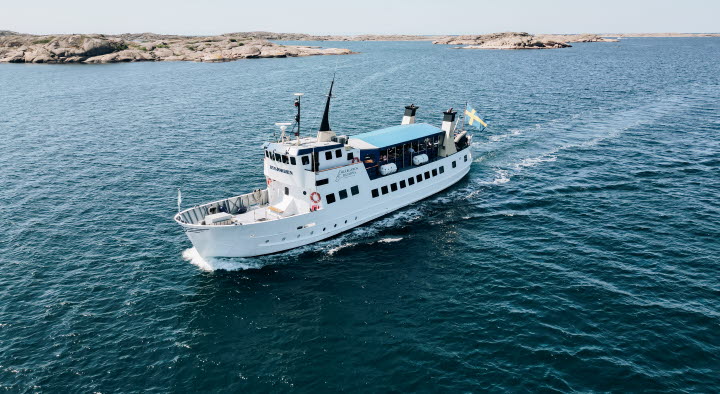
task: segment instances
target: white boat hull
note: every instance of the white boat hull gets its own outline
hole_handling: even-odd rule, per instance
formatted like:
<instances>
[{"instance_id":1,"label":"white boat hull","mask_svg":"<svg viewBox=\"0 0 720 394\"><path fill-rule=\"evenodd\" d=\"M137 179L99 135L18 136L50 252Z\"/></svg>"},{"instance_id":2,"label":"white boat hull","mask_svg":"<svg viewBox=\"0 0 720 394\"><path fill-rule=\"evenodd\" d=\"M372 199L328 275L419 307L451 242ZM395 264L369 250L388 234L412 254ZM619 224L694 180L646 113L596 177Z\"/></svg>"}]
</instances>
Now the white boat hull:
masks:
<instances>
[{"instance_id":1,"label":"white boat hull","mask_svg":"<svg viewBox=\"0 0 720 394\"><path fill-rule=\"evenodd\" d=\"M329 204L323 203L323 209L287 217L244 225L208 225L190 224L179 222L199 254L204 258L215 257L249 257L270 254L284 251L323 240L334 236L442 191L460 180L468 173L472 160L470 148L452 155L420 166L410 168L400 172L370 180L362 163L355 164L359 169L351 178L341 172L342 168L325 171L329 179L334 180L333 188L348 188L358 185L360 194ZM443 166L445 172L377 197L372 197L371 190L407 179ZM454 160L457 167L451 166Z\"/></svg>"}]
</instances>

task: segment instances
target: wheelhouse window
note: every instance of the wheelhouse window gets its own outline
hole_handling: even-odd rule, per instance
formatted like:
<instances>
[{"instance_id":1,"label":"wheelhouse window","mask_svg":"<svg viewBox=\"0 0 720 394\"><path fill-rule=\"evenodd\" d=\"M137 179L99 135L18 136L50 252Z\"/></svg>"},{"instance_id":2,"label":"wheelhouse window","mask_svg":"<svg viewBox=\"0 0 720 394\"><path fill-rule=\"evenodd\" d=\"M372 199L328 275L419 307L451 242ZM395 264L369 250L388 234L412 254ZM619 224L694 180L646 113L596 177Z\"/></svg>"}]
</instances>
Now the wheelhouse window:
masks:
<instances>
[{"instance_id":1,"label":"wheelhouse window","mask_svg":"<svg viewBox=\"0 0 720 394\"><path fill-rule=\"evenodd\" d=\"M379 196L379 194L378 189L373 189L371 192L372 197L375 198Z\"/></svg>"},{"instance_id":2,"label":"wheelhouse window","mask_svg":"<svg viewBox=\"0 0 720 394\"><path fill-rule=\"evenodd\" d=\"M396 183L393 183L389 186L391 187L391 191L395 192L396 191L398 190L398 187Z\"/></svg>"},{"instance_id":3,"label":"wheelhouse window","mask_svg":"<svg viewBox=\"0 0 720 394\"><path fill-rule=\"evenodd\" d=\"M412 177L408 178L408 181L409 185L414 185L415 181L416 180Z\"/></svg>"},{"instance_id":4,"label":"wheelhouse window","mask_svg":"<svg viewBox=\"0 0 720 394\"><path fill-rule=\"evenodd\" d=\"M399 183L401 189L406 187L406 182L405 180L401 180Z\"/></svg>"},{"instance_id":5,"label":"wheelhouse window","mask_svg":"<svg viewBox=\"0 0 720 394\"><path fill-rule=\"evenodd\" d=\"M290 156L289 158L290 162L291 165L295 165L297 164L296 159L294 156Z\"/></svg>"},{"instance_id":6,"label":"wheelhouse window","mask_svg":"<svg viewBox=\"0 0 720 394\"><path fill-rule=\"evenodd\" d=\"M338 193L341 200L344 199L346 199L348 196L347 190L345 189L341 190L340 189L339 193Z\"/></svg>"},{"instance_id":7,"label":"wheelhouse window","mask_svg":"<svg viewBox=\"0 0 720 394\"><path fill-rule=\"evenodd\" d=\"M325 154L325 159L328 160L332 160L332 152L330 151L326 151Z\"/></svg>"},{"instance_id":8,"label":"wheelhouse window","mask_svg":"<svg viewBox=\"0 0 720 394\"><path fill-rule=\"evenodd\" d=\"M270 156L268 151L265 151L265 156L269 158Z\"/></svg>"},{"instance_id":9,"label":"wheelhouse window","mask_svg":"<svg viewBox=\"0 0 720 394\"><path fill-rule=\"evenodd\" d=\"M335 152L336 154L336 158L338 158L342 157L342 153L341 149L337 149Z\"/></svg>"},{"instance_id":10,"label":"wheelhouse window","mask_svg":"<svg viewBox=\"0 0 720 394\"><path fill-rule=\"evenodd\" d=\"M325 185L329 183L329 179L327 178L323 179L316 180L316 186L320 186Z\"/></svg>"},{"instance_id":11,"label":"wheelhouse window","mask_svg":"<svg viewBox=\"0 0 720 394\"><path fill-rule=\"evenodd\" d=\"M277 153L275 153L274 156L274 160L280 162L281 162L281 155Z\"/></svg>"},{"instance_id":12,"label":"wheelhouse window","mask_svg":"<svg viewBox=\"0 0 720 394\"><path fill-rule=\"evenodd\" d=\"M306 155L301 157L302 165L308 165L310 164L310 160L308 155Z\"/></svg>"},{"instance_id":13,"label":"wheelhouse window","mask_svg":"<svg viewBox=\"0 0 720 394\"><path fill-rule=\"evenodd\" d=\"M432 175L433 177L438 175L437 169L432 169Z\"/></svg>"},{"instance_id":14,"label":"wheelhouse window","mask_svg":"<svg viewBox=\"0 0 720 394\"><path fill-rule=\"evenodd\" d=\"M288 164L289 160L288 161L288 156L284 155L282 155L282 163L287 164Z\"/></svg>"},{"instance_id":15,"label":"wheelhouse window","mask_svg":"<svg viewBox=\"0 0 720 394\"><path fill-rule=\"evenodd\" d=\"M352 186L351 189L351 193L353 196L359 194L359 187L357 186Z\"/></svg>"},{"instance_id":16,"label":"wheelhouse window","mask_svg":"<svg viewBox=\"0 0 720 394\"><path fill-rule=\"evenodd\" d=\"M388 186L382 186L381 189L383 195L388 194L389 190L388 192Z\"/></svg>"},{"instance_id":17,"label":"wheelhouse window","mask_svg":"<svg viewBox=\"0 0 720 394\"><path fill-rule=\"evenodd\" d=\"M347 160L351 161L352 159L353 161L354 156L355 155L351 152L347 154Z\"/></svg>"},{"instance_id":18,"label":"wheelhouse window","mask_svg":"<svg viewBox=\"0 0 720 394\"><path fill-rule=\"evenodd\" d=\"M289 188L287 187L285 187L284 190L285 195L289 195Z\"/></svg>"},{"instance_id":19,"label":"wheelhouse window","mask_svg":"<svg viewBox=\"0 0 720 394\"><path fill-rule=\"evenodd\" d=\"M336 197L335 197L334 193L329 193L331 194L326 195L326 200L328 204L331 204L335 202L336 201Z\"/></svg>"}]
</instances>

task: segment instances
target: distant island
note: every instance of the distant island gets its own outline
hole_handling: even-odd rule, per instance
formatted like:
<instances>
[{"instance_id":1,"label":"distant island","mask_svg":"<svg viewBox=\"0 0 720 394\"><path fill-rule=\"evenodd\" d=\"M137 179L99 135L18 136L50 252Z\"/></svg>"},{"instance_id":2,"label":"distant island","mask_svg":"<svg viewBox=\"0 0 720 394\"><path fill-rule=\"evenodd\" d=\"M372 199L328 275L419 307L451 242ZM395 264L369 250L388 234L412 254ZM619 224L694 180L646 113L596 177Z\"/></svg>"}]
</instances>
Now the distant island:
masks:
<instances>
[{"instance_id":1,"label":"distant island","mask_svg":"<svg viewBox=\"0 0 720 394\"><path fill-rule=\"evenodd\" d=\"M617 42L617 39L605 38L595 34L547 35L549 34L534 35L523 32L507 32L503 33L498 33L479 35L468 35L443 37L433 41L434 44L462 45L457 48L466 49L541 49L564 48L571 47L570 42Z\"/></svg>"},{"instance_id":2,"label":"distant island","mask_svg":"<svg viewBox=\"0 0 720 394\"><path fill-rule=\"evenodd\" d=\"M37 35L23 34L7 31L0 31L0 62L13 63L105 63L151 61L182 61L219 62L253 58L289 57L321 55L341 55L355 53L348 49L336 48L324 48L313 46L281 45L250 34L236 33L214 36L194 36L162 35L150 33L111 35L96 34L86 35Z\"/></svg>"},{"instance_id":3,"label":"distant island","mask_svg":"<svg viewBox=\"0 0 720 394\"><path fill-rule=\"evenodd\" d=\"M297 33L249 32L230 33L216 36L198 36L164 35L149 33L112 35L94 34L33 35L0 30L0 63L105 63L151 61L178 61L221 62L241 59L325 55L342 55L355 53L348 49L298 45L284 45L272 41L427 41L441 45L452 45L459 49L553 49L571 47L570 43L581 42L616 42L618 38L637 37L720 37L720 33L662 33L576 34L532 34L524 32L510 32L475 35L349 35L314 35Z\"/></svg>"}]
</instances>

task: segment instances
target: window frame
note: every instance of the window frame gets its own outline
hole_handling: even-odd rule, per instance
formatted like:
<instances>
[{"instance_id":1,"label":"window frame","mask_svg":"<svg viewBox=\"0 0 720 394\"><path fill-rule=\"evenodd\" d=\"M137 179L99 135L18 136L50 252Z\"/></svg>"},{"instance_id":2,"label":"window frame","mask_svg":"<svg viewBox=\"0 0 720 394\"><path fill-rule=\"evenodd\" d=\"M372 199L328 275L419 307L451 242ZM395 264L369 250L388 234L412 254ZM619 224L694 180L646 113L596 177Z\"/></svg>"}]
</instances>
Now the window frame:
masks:
<instances>
[{"instance_id":1,"label":"window frame","mask_svg":"<svg viewBox=\"0 0 720 394\"><path fill-rule=\"evenodd\" d=\"M382 195L385 195L389 193L389 190L387 185L385 185L380 188L381 190Z\"/></svg>"},{"instance_id":2,"label":"window frame","mask_svg":"<svg viewBox=\"0 0 720 394\"><path fill-rule=\"evenodd\" d=\"M431 172L433 177L437 176L438 174L438 173L437 169L432 169Z\"/></svg>"},{"instance_id":3,"label":"window frame","mask_svg":"<svg viewBox=\"0 0 720 394\"><path fill-rule=\"evenodd\" d=\"M371 194L372 198L376 198L380 196L379 190L376 188L371 190Z\"/></svg>"},{"instance_id":4,"label":"window frame","mask_svg":"<svg viewBox=\"0 0 720 394\"><path fill-rule=\"evenodd\" d=\"M326 151L325 152L325 160L328 161L332 160L332 151L328 150Z\"/></svg>"},{"instance_id":5,"label":"window frame","mask_svg":"<svg viewBox=\"0 0 720 394\"><path fill-rule=\"evenodd\" d=\"M427 170L424 174L424 179L426 180L430 178L430 172L428 171Z\"/></svg>"},{"instance_id":6,"label":"window frame","mask_svg":"<svg viewBox=\"0 0 720 394\"><path fill-rule=\"evenodd\" d=\"M403 189L407 187L406 181L403 179L404 180L400 180L399 183L400 188Z\"/></svg>"},{"instance_id":7,"label":"window frame","mask_svg":"<svg viewBox=\"0 0 720 394\"><path fill-rule=\"evenodd\" d=\"M335 152L335 158L341 158L342 156L342 151L341 149L337 149Z\"/></svg>"},{"instance_id":8,"label":"window frame","mask_svg":"<svg viewBox=\"0 0 720 394\"><path fill-rule=\"evenodd\" d=\"M444 173L444 166L440 166L439 169L439 173L442 174Z\"/></svg>"},{"instance_id":9,"label":"window frame","mask_svg":"<svg viewBox=\"0 0 720 394\"><path fill-rule=\"evenodd\" d=\"M394 192L398 190L398 186L397 183L393 182L394 183L390 184L390 188L391 192Z\"/></svg>"},{"instance_id":10,"label":"window frame","mask_svg":"<svg viewBox=\"0 0 720 394\"><path fill-rule=\"evenodd\" d=\"M415 184L415 179L414 177L410 177L409 179L408 177L408 182L409 186L411 186Z\"/></svg>"},{"instance_id":11,"label":"window frame","mask_svg":"<svg viewBox=\"0 0 720 394\"><path fill-rule=\"evenodd\" d=\"M293 156L289 156L289 160L291 165L296 165L297 163L296 158Z\"/></svg>"},{"instance_id":12,"label":"window frame","mask_svg":"<svg viewBox=\"0 0 720 394\"><path fill-rule=\"evenodd\" d=\"M418 174L416 177L417 184L418 183L419 183L423 181L423 177L422 174Z\"/></svg>"},{"instance_id":13,"label":"window frame","mask_svg":"<svg viewBox=\"0 0 720 394\"><path fill-rule=\"evenodd\" d=\"M325 196L325 201L326 199L327 204L331 204L336 202L336 198L334 193L330 193Z\"/></svg>"},{"instance_id":14,"label":"window frame","mask_svg":"<svg viewBox=\"0 0 720 394\"><path fill-rule=\"evenodd\" d=\"M304 155L301 157L301 161L302 165L309 165L310 163L310 159L309 155Z\"/></svg>"},{"instance_id":15,"label":"window frame","mask_svg":"<svg viewBox=\"0 0 720 394\"><path fill-rule=\"evenodd\" d=\"M327 185L329 182L329 178L325 178L323 179L316 179L316 187L319 186Z\"/></svg>"},{"instance_id":16,"label":"window frame","mask_svg":"<svg viewBox=\"0 0 720 394\"><path fill-rule=\"evenodd\" d=\"M456 161L452 161L452 168L456 168L457 166L457 165Z\"/></svg>"},{"instance_id":17,"label":"window frame","mask_svg":"<svg viewBox=\"0 0 720 394\"><path fill-rule=\"evenodd\" d=\"M338 196L340 200L342 200L347 199L349 195L348 194L347 189L343 189L339 191L338 192Z\"/></svg>"},{"instance_id":18,"label":"window frame","mask_svg":"<svg viewBox=\"0 0 720 394\"><path fill-rule=\"evenodd\" d=\"M350 187L351 192L351 196L352 195L354 196L359 194L359 186L357 185Z\"/></svg>"}]
</instances>

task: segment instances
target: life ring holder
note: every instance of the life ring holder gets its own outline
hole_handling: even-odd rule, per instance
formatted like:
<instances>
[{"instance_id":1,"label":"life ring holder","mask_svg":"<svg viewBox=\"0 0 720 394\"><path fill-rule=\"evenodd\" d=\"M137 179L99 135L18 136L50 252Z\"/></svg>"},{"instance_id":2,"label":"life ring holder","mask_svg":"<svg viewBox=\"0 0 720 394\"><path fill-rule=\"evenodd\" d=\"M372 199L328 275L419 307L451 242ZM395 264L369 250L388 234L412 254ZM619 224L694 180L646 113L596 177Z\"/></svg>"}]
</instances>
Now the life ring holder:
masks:
<instances>
[{"instance_id":1,"label":"life ring holder","mask_svg":"<svg viewBox=\"0 0 720 394\"><path fill-rule=\"evenodd\" d=\"M352 160L352 164L356 164L361 162L359 161L361 161L359 157L354 157Z\"/></svg>"},{"instance_id":2,"label":"life ring holder","mask_svg":"<svg viewBox=\"0 0 720 394\"><path fill-rule=\"evenodd\" d=\"M272 179L271 178L267 178L267 185L270 186L272 182Z\"/></svg>"},{"instance_id":3,"label":"life ring holder","mask_svg":"<svg viewBox=\"0 0 720 394\"><path fill-rule=\"evenodd\" d=\"M310 200L314 203L316 204L320 202L321 201L321 197L319 193L318 192L314 192L310 194Z\"/></svg>"}]
</instances>

